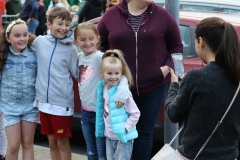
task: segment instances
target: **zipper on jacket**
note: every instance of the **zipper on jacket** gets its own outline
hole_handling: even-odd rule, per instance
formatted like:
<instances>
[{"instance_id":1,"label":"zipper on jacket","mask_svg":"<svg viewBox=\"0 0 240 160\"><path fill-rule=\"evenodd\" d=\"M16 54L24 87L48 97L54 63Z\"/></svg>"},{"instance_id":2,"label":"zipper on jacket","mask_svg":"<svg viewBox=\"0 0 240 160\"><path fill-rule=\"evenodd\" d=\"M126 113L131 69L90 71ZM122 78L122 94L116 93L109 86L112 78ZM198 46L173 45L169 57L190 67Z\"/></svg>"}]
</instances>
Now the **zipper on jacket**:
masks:
<instances>
[{"instance_id":1,"label":"zipper on jacket","mask_svg":"<svg viewBox=\"0 0 240 160\"><path fill-rule=\"evenodd\" d=\"M140 28L139 26L136 32L135 32L136 46L136 78L137 84L136 82L137 95L139 96L138 82L138 50L137 37L138 29Z\"/></svg>"},{"instance_id":2,"label":"zipper on jacket","mask_svg":"<svg viewBox=\"0 0 240 160\"><path fill-rule=\"evenodd\" d=\"M57 39L55 39L55 45L52 52L49 64L48 71L48 80L47 93L47 98L46 96L47 100L47 104L48 102L48 95L49 91L50 79L50 71L52 59L53 55L57 45Z\"/></svg>"},{"instance_id":3,"label":"zipper on jacket","mask_svg":"<svg viewBox=\"0 0 240 160\"><path fill-rule=\"evenodd\" d=\"M147 20L138 27L137 31L135 31L133 27L128 23L129 18L128 18L127 22L128 26L129 24L130 26L133 30L135 34L136 44L136 83L137 95L139 96L138 81L138 46L137 35L140 27L145 24L148 20Z\"/></svg>"}]
</instances>

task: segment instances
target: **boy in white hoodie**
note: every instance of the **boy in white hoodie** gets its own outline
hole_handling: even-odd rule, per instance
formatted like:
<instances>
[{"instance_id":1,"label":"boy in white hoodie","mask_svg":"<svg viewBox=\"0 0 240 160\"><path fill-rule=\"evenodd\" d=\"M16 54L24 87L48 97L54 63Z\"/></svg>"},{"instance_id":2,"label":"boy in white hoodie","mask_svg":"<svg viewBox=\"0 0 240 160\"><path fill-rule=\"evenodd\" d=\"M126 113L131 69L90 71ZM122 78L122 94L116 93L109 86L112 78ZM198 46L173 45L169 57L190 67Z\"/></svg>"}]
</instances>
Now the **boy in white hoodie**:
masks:
<instances>
[{"instance_id":1,"label":"boy in white hoodie","mask_svg":"<svg viewBox=\"0 0 240 160\"><path fill-rule=\"evenodd\" d=\"M36 98L34 104L34 106L38 107L40 112L41 129L41 133L47 135L49 143L52 160L71 160L71 150L68 138L72 136L71 130L72 120L72 116L74 112L74 97L72 75L76 80L78 76L77 59L77 53L76 49L73 45L73 32L69 30L72 19L72 17L69 11L62 7L57 7L49 12L47 26L49 29L48 34L44 36L38 36L32 45L32 50L36 53L38 66L36 85Z\"/></svg>"}]
</instances>

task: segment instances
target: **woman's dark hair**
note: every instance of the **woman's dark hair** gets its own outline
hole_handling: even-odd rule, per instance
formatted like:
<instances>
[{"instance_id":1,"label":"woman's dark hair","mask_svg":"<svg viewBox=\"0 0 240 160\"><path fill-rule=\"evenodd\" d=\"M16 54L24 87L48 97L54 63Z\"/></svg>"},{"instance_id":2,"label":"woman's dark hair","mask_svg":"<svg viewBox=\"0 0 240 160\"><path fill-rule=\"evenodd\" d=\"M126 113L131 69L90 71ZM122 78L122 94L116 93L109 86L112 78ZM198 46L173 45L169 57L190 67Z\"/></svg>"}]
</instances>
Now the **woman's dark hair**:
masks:
<instances>
[{"instance_id":1,"label":"woman's dark hair","mask_svg":"<svg viewBox=\"0 0 240 160\"><path fill-rule=\"evenodd\" d=\"M238 38L237 33L233 26L229 23L220 18L214 17L210 17L212 18L207 18L201 21L198 25L195 32L195 39L199 39L200 36L207 44L211 50L215 55L215 60L218 65L227 71L232 80L236 82L240 81L240 43Z\"/></svg>"}]
</instances>

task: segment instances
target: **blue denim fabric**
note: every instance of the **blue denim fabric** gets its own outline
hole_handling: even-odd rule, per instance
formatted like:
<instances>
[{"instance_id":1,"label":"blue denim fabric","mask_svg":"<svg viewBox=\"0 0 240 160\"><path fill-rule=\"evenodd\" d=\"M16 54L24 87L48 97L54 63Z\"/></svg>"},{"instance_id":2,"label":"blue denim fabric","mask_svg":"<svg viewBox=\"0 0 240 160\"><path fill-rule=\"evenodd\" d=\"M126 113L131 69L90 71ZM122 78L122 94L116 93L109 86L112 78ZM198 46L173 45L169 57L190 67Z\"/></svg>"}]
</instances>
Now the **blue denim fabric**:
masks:
<instances>
[{"instance_id":1,"label":"blue denim fabric","mask_svg":"<svg viewBox=\"0 0 240 160\"><path fill-rule=\"evenodd\" d=\"M1 93L0 110L2 110L4 118L7 115L19 116L29 114L25 112L32 112L33 108L33 102L35 98L35 84L37 72L37 65L36 56L27 48L20 54L16 54L10 47L10 51L7 58L6 62L2 70L0 75L1 79ZM38 113L37 109L34 109L35 114L35 118ZM34 117L29 117L24 120L34 118Z\"/></svg>"},{"instance_id":2,"label":"blue denim fabric","mask_svg":"<svg viewBox=\"0 0 240 160\"><path fill-rule=\"evenodd\" d=\"M132 152L133 146L133 140L131 140L126 143L122 143L121 141L117 140L112 140L108 138L106 138L106 144L107 156L107 160L130 160Z\"/></svg>"},{"instance_id":3,"label":"blue denim fabric","mask_svg":"<svg viewBox=\"0 0 240 160\"><path fill-rule=\"evenodd\" d=\"M141 114L140 118L136 126L139 136L134 140L133 149L132 159L135 160L149 160L152 148L152 141L154 130L155 123L157 119L161 109L164 99L166 91L166 85L149 92L139 96L133 97L141 113Z\"/></svg>"},{"instance_id":4,"label":"blue denim fabric","mask_svg":"<svg viewBox=\"0 0 240 160\"><path fill-rule=\"evenodd\" d=\"M96 137L95 134L95 125L96 113L94 112L89 112L82 109L81 112L81 122L83 135L86 142L87 150L87 154L88 160L106 160L106 150L105 137Z\"/></svg>"},{"instance_id":5,"label":"blue denim fabric","mask_svg":"<svg viewBox=\"0 0 240 160\"><path fill-rule=\"evenodd\" d=\"M20 102L22 103L15 102L11 102L2 100L1 105L5 107L4 109L3 120L4 127L10 126L16 124L22 120L29 122L37 123L41 122L39 120L39 112L37 107L33 107L33 102Z\"/></svg>"},{"instance_id":6,"label":"blue denim fabric","mask_svg":"<svg viewBox=\"0 0 240 160\"><path fill-rule=\"evenodd\" d=\"M39 22L38 20L34 19L35 20L31 20L27 26L28 26L28 30L30 33L35 34L35 32L38 26Z\"/></svg>"}]
</instances>

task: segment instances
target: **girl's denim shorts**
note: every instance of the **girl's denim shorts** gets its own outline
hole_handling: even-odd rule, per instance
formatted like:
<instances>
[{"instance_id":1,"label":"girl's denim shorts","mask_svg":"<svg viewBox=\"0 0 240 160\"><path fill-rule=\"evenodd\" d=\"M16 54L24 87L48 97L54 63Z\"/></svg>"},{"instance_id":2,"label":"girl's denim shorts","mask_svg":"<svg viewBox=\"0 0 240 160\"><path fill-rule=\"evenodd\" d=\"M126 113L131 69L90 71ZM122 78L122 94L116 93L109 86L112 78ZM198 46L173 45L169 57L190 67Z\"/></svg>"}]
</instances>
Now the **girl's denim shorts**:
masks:
<instances>
[{"instance_id":1,"label":"girl's denim shorts","mask_svg":"<svg viewBox=\"0 0 240 160\"><path fill-rule=\"evenodd\" d=\"M10 101L6 99L2 98L0 101L0 109L2 112L3 117L3 121L4 127L10 126L18 123L22 120L29 122L39 123L39 111L37 107L33 107L33 101L19 102Z\"/></svg>"}]
</instances>

